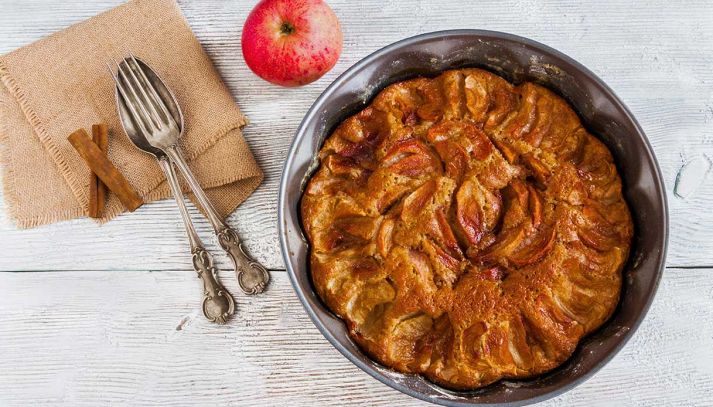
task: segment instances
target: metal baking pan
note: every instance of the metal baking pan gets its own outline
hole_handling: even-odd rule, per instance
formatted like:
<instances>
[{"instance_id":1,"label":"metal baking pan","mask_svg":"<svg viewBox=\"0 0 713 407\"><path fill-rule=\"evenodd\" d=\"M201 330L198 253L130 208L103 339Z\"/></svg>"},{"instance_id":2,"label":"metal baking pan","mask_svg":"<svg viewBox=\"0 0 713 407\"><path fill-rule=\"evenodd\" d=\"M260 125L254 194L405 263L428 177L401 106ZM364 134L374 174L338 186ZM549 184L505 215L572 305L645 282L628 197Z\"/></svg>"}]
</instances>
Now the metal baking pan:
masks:
<instances>
[{"instance_id":1,"label":"metal baking pan","mask_svg":"<svg viewBox=\"0 0 713 407\"><path fill-rule=\"evenodd\" d=\"M608 86L584 66L552 48L526 38L504 33L479 30L453 30L423 34L394 43L368 56L347 70L330 85L314 103L300 125L287 157L279 189L278 214L280 241L285 264L295 290L313 322L334 347L353 363L378 380L400 391L423 400L450 406L481 405L516 406L537 402L562 394L583 382L606 364L630 339L644 317L653 299L664 268L668 237L668 216L665 190L660 170L645 134L630 112ZM418 76L433 76L445 70L463 67L480 67L498 74L515 83L534 81L551 89L571 103L590 132L601 139L611 150L623 181L623 190L634 219L635 234L630 257L624 269L623 290L619 305L612 318L597 331L583 340L569 360L557 369L532 379L522 380L503 380L475 391L463 392L445 389L420 376L403 374L380 365L368 357L349 338L345 324L327 309L313 290L308 263L308 245L301 228L299 205L304 184L316 167L316 155L324 140L342 120L364 108L377 93L389 84Z\"/></svg>"}]
</instances>

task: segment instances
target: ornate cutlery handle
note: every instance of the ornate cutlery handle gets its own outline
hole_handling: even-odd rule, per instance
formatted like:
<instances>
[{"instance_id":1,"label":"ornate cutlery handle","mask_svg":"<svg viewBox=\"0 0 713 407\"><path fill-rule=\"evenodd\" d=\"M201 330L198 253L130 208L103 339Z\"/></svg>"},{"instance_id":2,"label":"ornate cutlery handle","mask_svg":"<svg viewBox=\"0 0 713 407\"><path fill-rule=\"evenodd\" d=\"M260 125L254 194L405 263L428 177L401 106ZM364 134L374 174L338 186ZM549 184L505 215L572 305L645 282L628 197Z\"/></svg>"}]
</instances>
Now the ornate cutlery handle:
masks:
<instances>
[{"instance_id":1,"label":"ornate cutlery handle","mask_svg":"<svg viewBox=\"0 0 713 407\"><path fill-rule=\"evenodd\" d=\"M240 288L247 294L253 295L263 292L269 280L269 274L265 267L250 257L245 251L235 231L227 226L219 231L217 235L221 247L227 252L233 263L237 274L237 277Z\"/></svg>"},{"instance_id":2,"label":"ornate cutlery handle","mask_svg":"<svg viewBox=\"0 0 713 407\"><path fill-rule=\"evenodd\" d=\"M159 164L165 175L178 206L190 242L193 266L198 276L203 281L204 295L202 306L203 314L209 321L224 324L234 312L235 307L234 300L228 291L218 282L212 262L212 257L204 248L190 218L177 177L172 165L164 155L158 158Z\"/></svg>"},{"instance_id":3,"label":"ornate cutlery handle","mask_svg":"<svg viewBox=\"0 0 713 407\"><path fill-rule=\"evenodd\" d=\"M240 288L247 294L253 295L263 292L269 281L269 274L266 268L249 256L245 251L236 232L224 223L207 197L176 146L164 149L169 158L177 167L183 176L200 204L203 208L213 228L221 246L232 259Z\"/></svg>"},{"instance_id":4,"label":"ornate cutlery handle","mask_svg":"<svg viewBox=\"0 0 713 407\"><path fill-rule=\"evenodd\" d=\"M224 324L227 320L234 312L235 305L232 297L221 284L217 281L215 268L212 265L212 257L203 247L199 246L192 249L193 259L193 265L198 277L202 279L204 288L204 298L202 304L202 310L204 315L209 321Z\"/></svg>"}]
</instances>

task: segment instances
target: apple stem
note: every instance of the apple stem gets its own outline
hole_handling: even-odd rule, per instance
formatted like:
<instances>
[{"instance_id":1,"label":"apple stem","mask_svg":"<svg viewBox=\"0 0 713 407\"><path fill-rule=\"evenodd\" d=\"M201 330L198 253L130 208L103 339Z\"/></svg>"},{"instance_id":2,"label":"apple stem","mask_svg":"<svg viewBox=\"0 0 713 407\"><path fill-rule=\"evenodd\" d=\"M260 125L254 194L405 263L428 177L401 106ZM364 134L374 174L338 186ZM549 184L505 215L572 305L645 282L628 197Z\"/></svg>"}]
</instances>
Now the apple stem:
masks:
<instances>
[{"instance_id":1,"label":"apple stem","mask_svg":"<svg viewBox=\"0 0 713 407\"><path fill-rule=\"evenodd\" d=\"M288 35L292 34L295 30L293 26L288 22L283 22L281 25L280 30L283 35Z\"/></svg>"}]
</instances>

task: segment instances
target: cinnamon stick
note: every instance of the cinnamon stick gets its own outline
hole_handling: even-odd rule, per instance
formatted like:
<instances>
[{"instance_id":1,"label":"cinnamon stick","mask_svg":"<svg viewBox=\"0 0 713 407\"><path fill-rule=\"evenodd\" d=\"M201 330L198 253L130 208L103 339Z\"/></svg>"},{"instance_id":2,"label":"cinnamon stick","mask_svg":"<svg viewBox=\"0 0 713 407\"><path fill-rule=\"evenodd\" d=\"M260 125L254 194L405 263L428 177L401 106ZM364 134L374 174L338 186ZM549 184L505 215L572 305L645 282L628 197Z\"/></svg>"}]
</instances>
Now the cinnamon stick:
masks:
<instances>
[{"instance_id":1,"label":"cinnamon stick","mask_svg":"<svg viewBox=\"0 0 713 407\"><path fill-rule=\"evenodd\" d=\"M133 211L143 204L142 200L117 168L111 162L108 158L92 140L84 129L79 129L68 136L69 141L90 168L98 177L120 200L127 210Z\"/></svg>"},{"instance_id":2,"label":"cinnamon stick","mask_svg":"<svg viewBox=\"0 0 713 407\"><path fill-rule=\"evenodd\" d=\"M96 175L93 171L90 174L90 186L88 215L93 218L98 218L102 216L103 209L105 205L106 197L106 186ZM97 145L104 155L106 155L108 150L108 132L105 124L96 124L92 126L92 134L93 142Z\"/></svg>"}]
</instances>

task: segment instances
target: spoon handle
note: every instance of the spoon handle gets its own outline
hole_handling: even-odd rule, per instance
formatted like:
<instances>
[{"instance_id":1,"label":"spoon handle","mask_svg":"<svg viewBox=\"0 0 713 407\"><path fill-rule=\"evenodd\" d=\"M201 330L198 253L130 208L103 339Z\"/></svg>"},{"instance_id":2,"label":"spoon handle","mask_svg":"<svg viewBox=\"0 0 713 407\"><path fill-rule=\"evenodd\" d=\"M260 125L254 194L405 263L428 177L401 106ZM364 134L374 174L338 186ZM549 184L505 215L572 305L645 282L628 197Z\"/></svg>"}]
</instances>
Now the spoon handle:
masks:
<instances>
[{"instance_id":1,"label":"spoon handle","mask_svg":"<svg viewBox=\"0 0 713 407\"><path fill-rule=\"evenodd\" d=\"M217 279L216 271L212 263L212 257L205 249L191 221L176 174L170 161L164 156L158 159L159 164L165 175L178 206L190 242L193 266L199 278L203 281L204 295L202 306L203 315L210 321L224 324L234 312L235 307L234 300L230 294Z\"/></svg>"},{"instance_id":2,"label":"spoon handle","mask_svg":"<svg viewBox=\"0 0 713 407\"><path fill-rule=\"evenodd\" d=\"M240 288L247 294L253 295L263 292L269 281L270 277L267 269L247 254L236 232L224 223L207 197L176 146L172 146L164 150L168 157L176 166L184 177L199 203L203 208L212 226L222 248L227 252L233 263Z\"/></svg>"},{"instance_id":3,"label":"spoon handle","mask_svg":"<svg viewBox=\"0 0 713 407\"><path fill-rule=\"evenodd\" d=\"M235 305L234 300L231 295L222 285L217 279L216 269L212 264L212 256L203 247L199 246L192 249L192 257L194 269L203 282L204 290L204 296L202 304L202 310L204 315L209 321L221 324L225 324L227 320L234 312Z\"/></svg>"},{"instance_id":4,"label":"spoon handle","mask_svg":"<svg viewBox=\"0 0 713 407\"><path fill-rule=\"evenodd\" d=\"M227 252L233 263L240 288L247 294L253 295L263 292L270 278L268 271L259 263L250 257L245 251L242 244L234 230L226 226L216 234L222 248Z\"/></svg>"}]
</instances>

